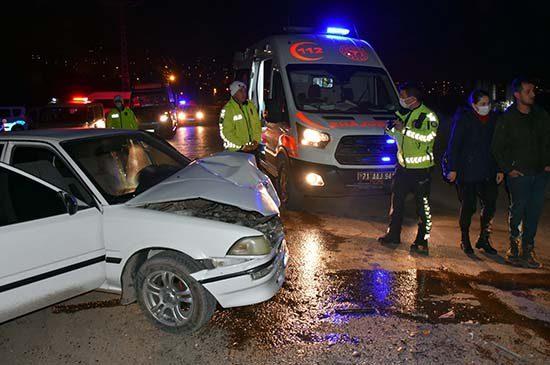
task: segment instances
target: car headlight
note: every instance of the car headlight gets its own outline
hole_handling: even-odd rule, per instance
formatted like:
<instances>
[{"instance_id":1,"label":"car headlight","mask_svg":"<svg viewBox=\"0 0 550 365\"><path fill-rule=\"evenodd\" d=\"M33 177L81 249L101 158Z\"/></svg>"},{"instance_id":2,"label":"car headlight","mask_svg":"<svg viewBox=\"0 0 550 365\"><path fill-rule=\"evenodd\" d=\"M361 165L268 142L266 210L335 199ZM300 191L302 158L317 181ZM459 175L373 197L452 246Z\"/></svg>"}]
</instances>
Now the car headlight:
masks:
<instances>
[{"instance_id":1,"label":"car headlight","mask_svg":"<svg viewBox=\"0 0 550 365\"><path fill-rule=\"evenodd\" d=\"M106 124L104 119L99 119L93 124L94 128L106 128Z\"/></svg>"},{"instance_id":2,"label":"car headlight","mask_svg":"<svg viewBox=\"0 0 550 365\"><path fill-rule=\"evenodd\" d=\"M204 113L201 111L196 112L196 116L195 114L196 119L200 120L204 119Z\"/></svg>"},{"instance_id":3,"label":"car headlight","mask_svg":"<svg viewBox=\"0 0 550 365\"><path fill-rule=\"evenodd\" d=\"M328 144L330 140L330 136L328 134L311 129L307 128L302 130L302 135L301 144L304 145L311 146L320 148L324 148Z\"/></svg>"},{"instance_id":4,"label":"car headlight","mask_svg":"<svg viewBox=\"0 0 550 365\"><path fill-rule=\"evenodd\" d=\"M186 113L184 112L179 111L177 116L179 121L184 121L186 118Z\"/></svg>"},{"instance_id":5,"label":"car headlight","mask_svg":"<svg viewBox=\"0 0 550 365\"><path fill-rule=\"evenodd\" d=\"M166 114L162 114L159 118L160 122L167 122L169 120L169 116Z\"/></svg>"},{"instance_id":6,"label":"car headlight","mask_svg":"<svg viewBox=\"0 0 550 365\"><path fill-rule=\"evenodd\" d=\"M246 256L255 255L265 255L271 253L271 246L267 239L263 236L257 236L253 237L246 237L241 239L234 244L230 249L227 254L228 255Z\"/></svg>"}]
</instances>

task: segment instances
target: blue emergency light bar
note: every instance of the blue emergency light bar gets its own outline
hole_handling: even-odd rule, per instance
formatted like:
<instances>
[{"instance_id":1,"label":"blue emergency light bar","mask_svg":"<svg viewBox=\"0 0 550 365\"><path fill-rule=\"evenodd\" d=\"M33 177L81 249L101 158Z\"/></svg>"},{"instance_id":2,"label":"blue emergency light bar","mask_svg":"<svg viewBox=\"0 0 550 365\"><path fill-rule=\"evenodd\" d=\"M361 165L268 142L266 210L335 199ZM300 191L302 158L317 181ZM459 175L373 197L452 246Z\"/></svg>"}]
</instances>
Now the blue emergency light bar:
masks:
<instances>
[{"instance_id":1,"label":"blue emergency light bar","mask_svg":"<svg viewBox=\"0 0 550 365\"><path fill-rule=\"evenodd\" d=\"M338 27L327 27L326 32L328 34L344 36L347 36L350 32L350 30L346 28Z\"/></svg>"},{"instance_id":2,"label":"blue emergency light bar","mask_svg":"<svg viewBox=\"0 0 550 365\"><path fill-rule=\"evenodd\" d=\"M180 100L179 103L181 105L186 105L186 100Z\"/></svg>"},{"instance_id":3,"label":"blue emergency light bar","mask_svg":"<svg viewBox=\"0 0 550 365\"><path fill-rule=\"evenodd\" d=\"M391 158L387 156L385 156L380 159L384 162L390 162L391 160Z\"/></svg>"},{"instance_id":4,"label":"blue emergency light bar","mask_svg":"<svg viewBox=\"0 0 550 365\"><path fill-rule=\"evenodd\" d=\"M389 144L395 144L395 140L392 138L390 138L386 140L386 143Z\"/></svg>"}]
</instances>

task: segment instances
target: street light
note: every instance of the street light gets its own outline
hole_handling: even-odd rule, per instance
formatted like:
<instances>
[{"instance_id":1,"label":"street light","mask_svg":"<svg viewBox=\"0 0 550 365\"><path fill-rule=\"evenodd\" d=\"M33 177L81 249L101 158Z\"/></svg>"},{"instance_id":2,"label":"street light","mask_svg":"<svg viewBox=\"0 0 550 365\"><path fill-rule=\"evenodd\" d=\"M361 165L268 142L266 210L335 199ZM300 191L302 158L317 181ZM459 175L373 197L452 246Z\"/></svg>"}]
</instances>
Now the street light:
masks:
<instances>
[{"instance_id":1,"label":"street light","mask_svg":"<svg viewBox=\"0 0 550 365\"><path fill-rule=\"evenodd\" d=\"M170 74L168 78L170 82L174 82L176 80L176 76L174 74Z\"/></svg>"}]
</instances>

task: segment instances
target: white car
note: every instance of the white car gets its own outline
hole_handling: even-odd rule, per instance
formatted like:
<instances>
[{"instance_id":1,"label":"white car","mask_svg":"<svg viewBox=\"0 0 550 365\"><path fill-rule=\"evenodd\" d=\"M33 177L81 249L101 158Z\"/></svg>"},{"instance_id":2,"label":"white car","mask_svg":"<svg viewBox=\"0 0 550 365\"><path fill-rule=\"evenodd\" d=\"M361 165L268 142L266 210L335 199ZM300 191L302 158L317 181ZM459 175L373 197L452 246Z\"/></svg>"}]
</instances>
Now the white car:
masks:
<instances>
[{"instance_id":1,"label":"white car","mask_svg":"<svg viewBox=\"0 0 550 365\"><path fill-rule=\"evenodd\" d=\"M0 136L0 241L2 248L0 259L0 323L85 292L98 289L121 294L121 303L127 304L137 300L148 317L161 328L173 332L192 332L204 325L212 316L218 303L225 308L258 303L272 298L283 284L288 257L278 208L280 203L270 180L256 168L252 158L245 154L224 153L192 162L166 143L146 133L120 130L90 129L86 130L38 130Z\"/></svg>"}]
</instances>

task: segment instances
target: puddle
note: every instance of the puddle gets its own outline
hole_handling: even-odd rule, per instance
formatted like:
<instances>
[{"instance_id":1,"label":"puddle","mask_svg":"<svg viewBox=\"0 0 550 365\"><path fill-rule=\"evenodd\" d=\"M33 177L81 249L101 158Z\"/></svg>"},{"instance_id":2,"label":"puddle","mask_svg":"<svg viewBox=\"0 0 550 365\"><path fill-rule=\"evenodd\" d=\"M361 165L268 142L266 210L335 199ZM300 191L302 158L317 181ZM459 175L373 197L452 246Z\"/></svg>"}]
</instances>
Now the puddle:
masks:
<instances>
[{"instance_id":1,"label":"puddle","mask_svg":"<svg viewBox=\"0 0 550 365\"><path fill-rule=\"evenodd\" d=\"M518 295L523 290L538 288L547 295L550 289L550 274L531 274L503 275L484 273L474 277L445 272L413 270L398 272L391 272L380 269L374 270L348 270L323 273L320 263L311 261L308 265L290 267L288 278L281 292L271 301L254 306L221 311L214 316L213 325L226 329L233 347L240 347L252 339L260 344L271 346L300 342L353 343L356 339L336 334L329 335L316 333L315 326L324 322L339 325L344 325L355 318L370 316L396 316L420 322L439 323L498 323L513 324L531 329L544 339L550 340L550 323L525 316L510 308L492 292L479 289L478 285L487 286ZM441 319L440 315L454 311L454 318Z\"/></svg>"},{"instance_id":2,"label":"puddle","mask_svg":"<svg viewBox=\"0 0 550 365\"><path fill-rule=\"evenodd\" d=\"M56 314L61 313L74 313L79 311L97 308L105 308L112 307L121 306L119 297L115 299L100 301L96 301L74 304L62 304L56 305L52 307L52 312Z\"/></svg>"}]
</instances>

